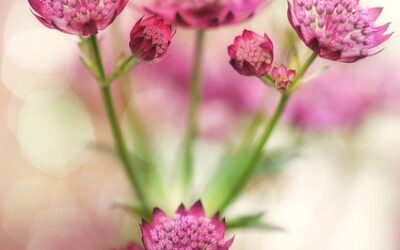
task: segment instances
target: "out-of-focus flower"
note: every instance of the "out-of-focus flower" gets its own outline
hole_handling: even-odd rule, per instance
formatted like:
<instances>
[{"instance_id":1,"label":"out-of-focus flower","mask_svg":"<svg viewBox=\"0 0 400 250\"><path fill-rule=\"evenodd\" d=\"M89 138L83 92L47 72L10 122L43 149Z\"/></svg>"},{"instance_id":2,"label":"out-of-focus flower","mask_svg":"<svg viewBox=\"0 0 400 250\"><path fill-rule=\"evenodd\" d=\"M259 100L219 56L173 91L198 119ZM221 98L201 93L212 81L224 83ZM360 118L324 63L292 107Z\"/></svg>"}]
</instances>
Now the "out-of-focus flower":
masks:
<instances>
[{"instance_id":1,"label":"out-of-focus flower","mask_svg":"<svg viewBox=\"0 0 400 250\"><path fill-rule=\"evenodd\" d=\"M370 50L386 41L392 34L385 34L390 24L385 24L381 26L375 25L375 22L382 12L382 8L364 8L359 5L359 0L293 0L292 3L288 2L289 6L288 11L288 19L300 38L311 49L321 57L331 60L345 62L354 62L358 60L377 53Z\"/></svg>"},{"instance_id":2,"label":"out-of-focus flower","mask_svg":"<svg viewBox=\"0 0 400 250\"><path fill-rule=\"evenodd\" d=\"M165 23L163 18L159 16L153 16L146 19L141 18L134 26L130 34L130 41L129 45L132 52L135 56L145 61L152 61L160 58L164 56L170 44L174 34L171 25Z\"/></svg>"},{"instance_id":3,"label":"out-of-focus flower","mask_svg":"<svg viewBox=\"0 0 400 250\"><path fill-rule=\"evenodd\" d=\"M254 15L256 10L263 6L266 3L270 0L195 0L197 1L189 0L153 0L152 5L146 8L148 12L163 16L167 21L185 27L199 29L204 29L216 27L224 25L239 23L248 19Z\"/></svg>"},{"instance_id":4,"label":"out-of-focus flower","mask_svg":"<svg viewBox=\"0 0 400 250\"><path fill-rule=\"evenodd\" d=\"M233 241L233 238L226 241L224 238L226 226L224 221L220 221L218 214L211 219L205 217L205 213L201 202L197 202L187 211L182 204L178 209L176 213L172 219L168 218L164 212L159 209L154 209L153 216L151 223L143 221L141 227L144 245L146 250L180 249L193 250L200 250L204 249L215 250L225 250L229 249Z\"/></svg>"},{"instance_id":5,"label":"out-of-focus flower","mask_svg":"<svg viewBox=\"0 0 400 250\"><path fill-rule=\"evenodd\" d=\"M287 91L295 77L296 73L293 69L289 69L284 65L283 64L278 67L274 67L271 71L271 75L274 81L275 87L278 91L283 92Z\"/></svg>"},{"instance_id":6,"label":"out-of-focus flower","mask_svg":"<svg viewBox=\"0 0 400 250\"><path fill-rule=\"evenodd\" d=\"M41 23L50 28L59 30L63 32L76 35L87 36L97 34L99 30L103 30L113 22L116 17L120 14L130 0L47 0L28 0L34 14Z\"/></svg>"},{"instance_id":7,"label":"out-of-focus flower","mask_svg":"<svg viewBox=\"0 0 400 250\"><path fill-rule=\"evenodd\" d=\"M365 66L370 64L363 64L356 67L352 67L335 64L331 65L331 69L322 76L300 89L290 102L287 111L285 114L291 124L297 127L311 131L318 132L345 129L354 129L371 113L385 108L385 103L391 99L387 93L395 89L391 84L392 79L397 79L397 76L374 63L375 71L365 75ZM382 71L387 73L382 75Z\"/></svg>"},{"instance_id":8,"label":"out-of-focus flower","mask_svg":"<svg viewBox=\"0 0 400 250\"><path fill-rule=\"evenodd\" d=\"M251 31L244 30L242 35L235 37L234 43L228 47L228 53L230 57L230 63L232 66L239 74L247 76L256 76L260 77L266 74L270 68L273 61L273 43L267 35L261 36Z\"/></svg>"}]
</instances>

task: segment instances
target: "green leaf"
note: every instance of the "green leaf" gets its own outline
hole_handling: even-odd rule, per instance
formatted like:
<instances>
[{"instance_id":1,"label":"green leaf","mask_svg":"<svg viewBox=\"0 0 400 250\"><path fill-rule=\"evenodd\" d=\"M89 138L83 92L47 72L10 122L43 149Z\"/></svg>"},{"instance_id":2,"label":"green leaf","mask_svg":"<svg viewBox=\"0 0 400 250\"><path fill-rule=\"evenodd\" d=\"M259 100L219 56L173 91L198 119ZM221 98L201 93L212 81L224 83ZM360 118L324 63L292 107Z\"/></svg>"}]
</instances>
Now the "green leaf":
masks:
<instances>
[{"instance_id":1,"label":"green leaf","mask_svg":"<svg viewBox=\"0 0 400 250\"><path fill-rule=\"evenodd\" d=\"M287 163L294 159L298 156L298 151L294 149L288 148L283 148L285 149L281 149L269 152L262 157L254 173L253 172L254 177L262 175L274 175L280 172Z\"/></svg>"},{"instance_id":2,"label":"green leaf","mask_svg":"<svg viewBox=\"0 0 400 250\"><path fill-rule=\"evenodd\" d=\"M256 229L260 230L277 231L284 231L284 229L278 226L268 223L262 221L262 218L264 214L265 213L262 212L258 213L249 215L245 215L240 217L229 220L227 220L227 226L228 230L241 229Z\"/></svg>"},{"instance_id":3,"label":"green leaf","mask_svg":"<svg viewBox=\"0 0 400 250\"><path fill-rule=\"evenodd\" d=\"M124 210L132 215L136 217L142 218L147 220L151 219L151 215L144 205L139 203L137 204L119 203L118 202L115 206L116 208L120 208Z\"/></svg>"},{"instance_id":4,"label":"green leaf","mask_svg":"<svg viewBox=\"0 0 400 250\"><path fill-rule=\"evenodd\" d=\"M133 67L139 63L139 61L135 56L131 55L131 56L119 62L118 66L116 68L111 76L109 80L110 83L114 81L121 76L127 73L131 70L133 69Z\"/></svg>"},{"instance_id":5,"label":"green leaf","mask_svg":"<svg viewBox=\"0 0 400 250\"><path fill-rule=\"evenodd\" d=\"M82 63L89 72L98 80L100 79L100 73L98 69L98 68L94 62L94 53L89 39L87 38L83 38L82 36L81 40L78 45L81 51L84 56L81 56L80 59Z\"/></svg>"},{"instance_id":6,"label":"green leaf","mask_svg":"<svg viewBox=\"0 0 400 250\"><path fill-rule=\"evenodd\" d=\"M216 171L209 182L205 191L204 191L202 200L207 212L213 214L222 210L242 191L244 185L242 185L248 176L248 166L251 161L252 153L253 151L247 148L241 152L234 154L228 154L222 161L219 168Z\"/></svg>"}]
</instances>

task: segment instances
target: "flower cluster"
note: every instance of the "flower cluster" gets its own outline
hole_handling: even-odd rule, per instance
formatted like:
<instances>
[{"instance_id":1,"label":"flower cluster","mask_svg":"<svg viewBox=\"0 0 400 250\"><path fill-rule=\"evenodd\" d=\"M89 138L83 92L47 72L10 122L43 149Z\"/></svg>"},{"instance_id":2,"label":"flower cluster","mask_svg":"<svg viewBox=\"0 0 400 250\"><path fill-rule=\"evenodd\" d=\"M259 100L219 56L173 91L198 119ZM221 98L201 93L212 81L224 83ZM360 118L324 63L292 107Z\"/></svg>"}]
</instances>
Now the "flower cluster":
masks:
<instances>
[{"instance_id":1,"label":"flower cluster","mask_svg":"<svg viewBox=\"0 0 400 250\"><path fill-rule=\"evenodd\" d=\"M273 43L267 35L261 36L249 30L244 30L242 35L236 37L233 44L228 47L228 53L230 57L230 63L235 70L240 74L246 76L253 76L262 77L269 74L274 82L274 88L281 92L288 90L295 76L295 71L287 68L284 64L278 67L272 67L273 61L274 60Z\"/></svg>"},{"instance_id":2,"label":"flower cluster","mask_svg":"<svg viewBox=\"0 0 400 250\"><path fill-rule=\"evenodd\" d=\"M66 33L84 36L93 35L97 34L99 30L103 30L113 22L116 17L120 14L127 4L129 0L28 0L31 7L35 15L41 23L50 28L56 29Z\"/></svg>"},{"instance_id":3,"label":"flower cluster","mask_svg":"<svg viewBox=\"0 0 400 250\"><path fill-rule=\"evenodd\" d=\"M181 205L172 219L168 218L166 214L158 208L154 210L151 224L143 220L141 227L144 245L146 250L162 250L166 249L171 250L179 250L183 249L188 250L201 250L205 249L212 250L225 250L229 249L234 239L224 240L225 230L226 227L224 221L220 221L218 215L215 216L211 219L206 218L204 210L201 202L197 202L187 211L183 205Z\"/></svg>"},{"instance_id":4,"label":"flower cluster","mask_svg":"<svg viewBox=\"0 0 400 250\"><path fill-rule=\"evenodd\" d=\"M344 62L354 62L358 60L374 54L371 50L386 41L391 35L385 34L390 24L385 24L381 26L376 26L375 22L382 12L382 8L364 8L359 5L359 0L293 0L291 4L289 1L288 17L291 24L302 41L311 49L321 57L326 59Z\"/></svg>"}]
</instances>

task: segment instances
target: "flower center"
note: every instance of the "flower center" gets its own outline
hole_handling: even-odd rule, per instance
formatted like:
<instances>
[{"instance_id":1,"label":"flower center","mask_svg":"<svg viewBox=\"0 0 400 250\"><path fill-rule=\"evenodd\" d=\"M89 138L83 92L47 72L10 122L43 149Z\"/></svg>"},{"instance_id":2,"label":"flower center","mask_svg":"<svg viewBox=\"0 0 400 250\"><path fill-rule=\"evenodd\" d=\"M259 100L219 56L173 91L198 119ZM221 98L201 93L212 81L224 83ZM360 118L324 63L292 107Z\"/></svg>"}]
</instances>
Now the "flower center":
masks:
<instances>
[{"instance_id":1,"label":"flower center","mask_svg":"<svg viewBox=\"0 0 400 250\"><path fill-rule=\"evenodd\" d=\"M295 13L300 23L308 28L312 29L316 33L316 37L321 45L326 45L339 51L352 49L358 47L366 46L372 43L371 31L373 30L375 18L366 10L360 7L357 0L297 0L298 8ZM366 51L361 51L361 53L366 53Z\"/></svg>"},{"instance_id":2,"label":"flower center","mask_svg":"<svg viewBox=\"0 0 400 250\"><path fill-rule=\"evenodd\" d=\"M50 15L56 18L62 19L69 23L86 23L92 20L96 21L104 18L109 16L112 11L115 10L115 7L117 0L41 0L45 5L45 11Z\"/></svg>"},{"instance_id":3,"label":"flower center","mask_svg":"<svg viewBox=\"0 0 400 250\"><path fill-rule=\"evenodd\" d=\"M224 243L217 232L216 228L208 218L200 218L189 215L186 216L177 215L171 220L162 217L160 224L150 231L151 237L154 244L150 250L166 250L164 249L173 250L216 250L222 247Z\"/></svg>"},{"instance_id":4,"label":"flower center","mask_svg":"<svg viewBox=\"0 0 400 250\"><path fill-rule=\"evenodd\" d=\"M245 62L249 63L258 70L259 69L261 68L263 64L271 64L272 62L272 55L262 48L262 42L257 39L253 39L249 40L242 40L239 45L237 51L236 56L238 61L243 62L241 63Z\"/></svg>"}]
</instances>

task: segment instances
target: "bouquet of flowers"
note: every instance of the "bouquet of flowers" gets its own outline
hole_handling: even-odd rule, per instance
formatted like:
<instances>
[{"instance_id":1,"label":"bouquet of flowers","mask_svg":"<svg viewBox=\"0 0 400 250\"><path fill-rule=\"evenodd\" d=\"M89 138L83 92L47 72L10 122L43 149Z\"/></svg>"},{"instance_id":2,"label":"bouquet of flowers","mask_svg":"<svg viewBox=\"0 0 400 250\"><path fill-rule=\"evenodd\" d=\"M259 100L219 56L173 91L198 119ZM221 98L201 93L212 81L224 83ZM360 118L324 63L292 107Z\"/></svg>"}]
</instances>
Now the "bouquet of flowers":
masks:
<instances>
[{"instance_id":1,"label":"bouquet of flowers","mask_svg":"<svg viewBox=\"0 0 400 250\"><path fill-rule=\"evenodd\" d=\"M80 37L81 62L98 84L118 157L133 191L136 202L129 205L129 211L141 219L140 226L143 242L130 243L123 249L168 250L227 250L234 244L234 238L225 236L225 231L237 228L257 227L270 229L274 227L262 221L262 214L249 214L221 220L225 212L242 193L258 169L260 162L268 151L264 149L292 98L310 81L309 71L314 71L312 79L325 73L324 66L318 67L317 57L337 63L353 63L381 52L377 48L392 36L387 32L389 24L377 25L376 21L382 12L382 8L364 8L361 0L289 0L287 4L287 19L294 31L293 35L287 35L287 42L278 53L285 53L285 61L276 61L274 41L268 34L259 34L247 29L233 38L232 44L226 44L226 60L217 63L228 64L242 76L258 80L279 94L280 100L269 120L261 119L257 113L238 145L230 146L215 172L205 182L205 188L200 192L193 192L193 181L195 173L195 149L199 133L199 128L202 81L204 77L203 56L207 51L205 40L209 30L219 31L221 27L245 22L269 5L269 0L149 0L138 8L130 6L129 0L28 0L33 14L44 26ZM182 29L191 29L195 34L195 40L190 79L186 128L172 181L163 177L162 167L155 161L146 133L146 128L135 105L129 107L130 120L135 138L133 150L127 146L127 137L123 132L111 88L123 82L131 84L131 71L140 64L151 63L156 72L169 69L156 68L158 62L170 56L168 50L176 34ZM130 39L117 47L129 46L131 53L120 59L112 71L106 70L105 65L109 63L104 55L101 42L102 30L108 28L125 9L131 7L141 12L142 16L131 28ZM176 204L168 198L171 190L178 194L181 205L176 208ZM301 56L303 44L308 48L305 57ZM178 70L182 65L170 65Z\"/></svg>"}]
</instances>

